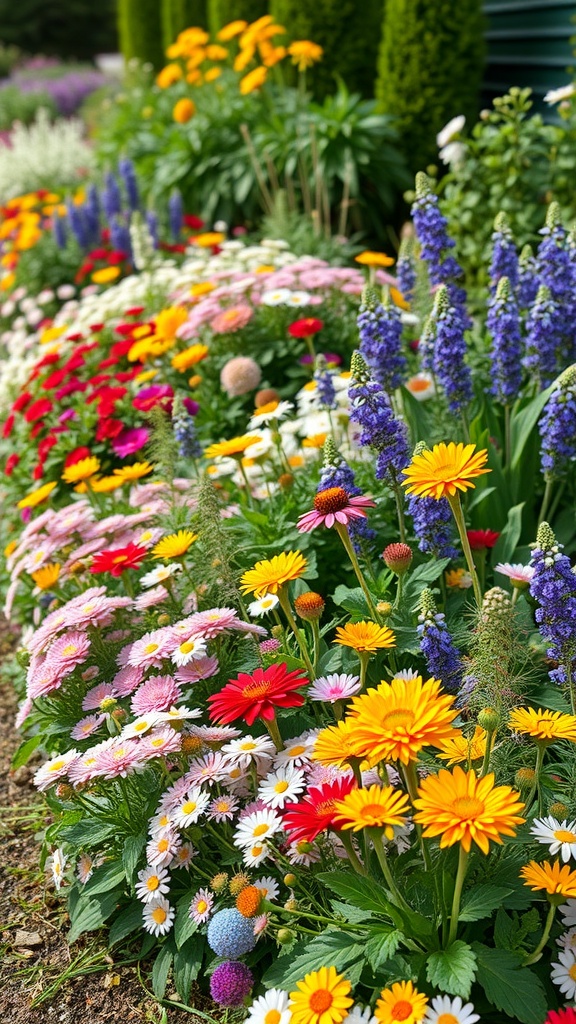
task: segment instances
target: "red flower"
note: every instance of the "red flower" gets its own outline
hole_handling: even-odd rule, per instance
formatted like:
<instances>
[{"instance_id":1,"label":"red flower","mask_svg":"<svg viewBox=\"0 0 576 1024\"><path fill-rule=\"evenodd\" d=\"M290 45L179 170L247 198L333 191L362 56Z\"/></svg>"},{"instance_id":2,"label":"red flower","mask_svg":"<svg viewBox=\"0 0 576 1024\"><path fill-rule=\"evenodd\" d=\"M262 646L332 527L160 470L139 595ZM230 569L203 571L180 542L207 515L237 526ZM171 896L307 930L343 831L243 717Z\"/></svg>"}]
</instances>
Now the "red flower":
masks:
<instances>
[{"instance_id":1,"label":"red flower","mask_svg":"<svg viewBox=\"0 0 576 1024\"><path fill-rule=\"evenodd\" d=\"M95 438L99 442L117 437L125 427L122 421L110 418L105 418L100 420L96 428Z\"/></svg>"},{"instance_id":2,"label":"red flower","mask_svg":"<svg viewBox=\"0 0 576 1024\"><path fill-rule=\"evenodd\" d=\"M338 828L333 824L336 813L335 808L335 802L342 799L356 786L355 779L348 777L333 782L311 787L304 798L299 803L287 805L283 819L284 829L289 835L290 842L295 843L303 840L311 842L322 832L330 828Z\"/></svg>"},{"instance_id":3,"label":"red flower","mask_svg":"<svg viewBox=\"0 0 576 1024\"><path fill-rule=\"evenodd\" d=\"M70 335L66 336L66 340L74 341L78 341L82 339L83 338L83 334L81 332L77 332Z\"/></svg>"},{"instance_id":4,"label":"red flower","mask_svg":"<svg viewBox=\"0 0 576 1024\"><path fill-rule=\"evenodd\" d=\"M67 468L75 464L85 458L89 457L91 453L89 448L85 446L81 446L76 448L67 455L64 462L64 467Z\"/></svg>"},{"instance_id":5,"label":"red flower","mask_svg":"<svg viewBox=\"0 0 576 1024\"><path fill-rule=\"evenodd\" d=\"M128 259L128 255L125 251L119 250L111 250L107 255L107 260L109 265L117 265Z\"/></svg>"},{"instance_id":6,"label":"red flower","mask_svg":"<svg viewBox=\"0 0 576 1024\"><path fill-rule=\"evenodd\" d=\"M230 681L220 692L209 697L211 719L220 723L225 724L242 717L250 727L257 718L269 721L274 720L276 707L288 708L302 706L305 701L304 696L294 691L307 684L308 678L300 674L300 670L288 671L286 663L272 665L266 669L257 668L250 674L240 672L238 678Z\"/></svg>"},{"instance_id":7,"label":"red flower","mask_svg":"<svg viewBox=\"0 0 576 1024\"><path fill-rule=\"evenodd\" d=\"M8 438L12 432L13 427L15 422L15 414L10 414L6 420L3 426L2 430L2 434L3 438Z\"/></svg>"},{"instance_id":8,"label":"red flower","mask_svg":"<svg viewBox=\"0 0 576 1024\"><path fill-rule=\"evenodd\" d=\"M483 530L467 530L467 536L470 544L470 548L474 551L480 551L493 548L500 536L499 532L492 531L488 529Z\"/></svg>"},{"instance_id":9,"label":"red flower","mask_svg":"<svg viewBox=\"0 0 576 1024\"><path fill-rule=\"evenodd\" d=\"M143 306L135 306L137 307L132 307L124 311L124 316L138 316L144 311L145 307Z\"/></svg>"},{"instance_id":10,"label":"red flower","mask_svg":"<svg viewBox=\"0 0 576 1024\"><path fill-rule=\"evenodd\" d=\"M108 251L104 248L97 248L88 253L88 259L95 260L106 260L108 256Z\"/></svg>"},{"instance_id":11,"label":"red flower","mask_svg":"<svg viewBox=\"0 0 576 1024\"><path fill-rule=\"evenodd\" d=\"M23 391L14 402L12 406L12 412L19 412L23 410L28 404L32 399L32 394L27 391Z\"/></svg>"},{"instance_id":12,"label":"red flower","mask_svg":"<svg viewBox=\"0 0 576 1024\"><path fill-rule=\"evenodd\" d=\"M32 476L35 481L39 480L43 477L44 466L43 462L39 461L35 467L33 471Z\"/></svg>"},{"instance_id":13,"label":"red flower","mask_svg":"<svg viewBox=\"0 0 576 1024\"><path fill-rule=\"evenodd\" d=\"M65 368L61 368L54 371L44 380L41 386L43 390L51 390L60 386L66 378L68 372Z\"/></svg>"},{"instance_id":14,"label":"red flower","mask_svg":"<svg viewBox=\"0 0 576 1024\"><path fill-rule=\"evenodd\" d=\"M7 458L5 468L5 474L10 477L17 466L20 460L20 456L14 453Z\"/></svg>"},{"instance_id":15,"label":"red flower","mask_svg":"<svg viewBox=\"0 0 576 1024\"><path fill-rule=\"evenodd\" d=\"M97 333L104 329L105 325L104 323L98 323L96 324L91 324L90 323L89 328L92 333Z\"/></svg>"},{"instance_id":16,"label":"red flower","mask_svg":"<svg viewBox=\"0 0 576 1024\"><path fill-rule=\"evenodd\" d=\"M25 420L29 423L33 423L43 417L52 410L53 406L52 402L47 398L44 397L37 400L29 406L24 415Z\"/></svg>"},{"instance_id":17,"label":"red flower","mask_svg":"<svg viewBox=\"0 0 576 1024\"><path fill-rule=\"evenodd\" d=\"M312 336L321 331L324 326L324 322L318 318L307 317L294 322L288 327L288 332L292 337L301 339Z\"/></svg>"},{"instance_id":18,"label":"red flower","mask_svg":"<svg viewBox=\"0 0 576 1024\"><path fill-rule=\"evenodd\" d=\"M576 1024L576 1010L571 1007L555 1011L550 1010L544 1024Z\"/></svg>"},{"instance_id":19,"label":"red flower","mask_svg":"<svg viewBox=\"0 0 576 1024\"><path fill-rule=\"evenodd\" d=\"M199 230L203 227L205 222L197 216L189 214L185 214L183 217L183 221L185 226L193 230Z\"/></svg>"},{"instance_id":20,"label":"red flower","mask_svg":"<svg viewBox=\"0 0 576 1024\"><path fill-rule=\"evenodd\" d=\"M52 447L57 444L57 438L51 435L48 435L39 442L38 447L38 455L40 460L44 461Z\"/></svg>"},{"instance_id":21,"label":"red flower","mask_svg":"<svg viewBox=\"0 0 576 1024\"><path fill-rule=\"evenodd\" d=\"M93 562L89 571L94 574L108 572L114 577L118 577L126 570L138 567L147 554L147 548L130 543L125 548L112 549L100 552L94 556Z\"/></svg>"}]
</instances>

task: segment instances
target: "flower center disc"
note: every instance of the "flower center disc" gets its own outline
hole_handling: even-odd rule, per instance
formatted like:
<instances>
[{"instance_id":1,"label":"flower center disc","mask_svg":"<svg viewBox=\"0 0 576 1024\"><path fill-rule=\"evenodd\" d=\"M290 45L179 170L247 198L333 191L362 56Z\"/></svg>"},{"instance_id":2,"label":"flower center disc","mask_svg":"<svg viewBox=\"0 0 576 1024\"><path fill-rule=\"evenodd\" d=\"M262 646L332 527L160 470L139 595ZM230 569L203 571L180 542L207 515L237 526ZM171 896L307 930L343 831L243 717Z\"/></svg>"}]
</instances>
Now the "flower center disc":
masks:
<instances>
[{"instance_id":1,"label":"flower center disc","mask_svg":"<svg viewBox=\"0 0 576 1024\"><path fill-rule=\"evenodd\" d=\"M328 1010L331 1006L334 999L328 990L320 989L311 994L309 1007L317 1014L321 1014Z\"/></svg>"},{"instance_id":2,"label":"flower center disc","mask_svg":"<svg viewBox=\"0 0 576 1024\"><path fill-rule=\"evenodd\" d=\"M320 817L325 815L329 815L333 813L335 804L335 799L331 799L320 803L316 806L315 810L316 816Z\"/></svg>"},{"instance_id":3,"label":"flower center disc","mask_svg":"<svg viewBox=\"0 0 576 1024\"><path fill-rule=\"evenodd\" d=\"M455 799L452 803L452 809L456 815L462 818L471 818L476 817L484 811L484 803L476 797L470 796L463 796Z\"/></svg>"},{"instance_id":4,"label":"flower center disc","mask_svg":"<svg viewBox=\"0 0 576 1024\"><path fill-rule=\"evenodd\" d=\"M573 964L570 968L568 972L568 973L570 977L573 981L576 981L576 964Z\"/></svg>"},{"instance_id":5,"label":"flower center disc","mask_svg":"<svg viewBox=\"0 0 576 1024\"><path fill-rule=\"evenodd\" d=\"M382 726L391 731L412 725L414 721L414 712L408 709L399 708L388 713L382 718Z\"/></svg>"},{"instance_id":6,"label":"flower center disc","mask_svg":"<svg viewBox=\"0 0 576 1024\"><path fill-rule=\"evenodd\" d=\"M576 833L569 831L560 829L554 832L554 839L561 842L566 843L572 843L576 842Z\"/></svg>"},{"instance_id":7,"label":"flower center disc","mask_svg":"<svg viewBox=\"0 0 576 1024\"><path fill-rule=\"evenodd\" d=\"M443 1013L438 1017L437 1024L459 1024L458 1020L453 1014L449 1013Z\"/></svg>"},{"instance_id":8,"label":"flower center disc","mask_svg":"<svg viewBox=\"0 0 576 1024\"><path fill-rule=\"evenodd\" d=\"M270 689L270 683L265 680L263 681L251 681L242 691L242 696L246 698L257 699L266 696Z\"/></svg>"},{"instance_id":9,"label":"flower center disc","mask_svg":"<svg viewBox=\"0 0 576 1024\"><path fill-rule=\"evenodd\" d=\"M391 1016L393 1021L406 1021L412 1014L412 1004L405 1000L401 1000L392 1007Z\"/></svg>"},{"instance_id":10,"label":"flower center disc","mask_svg":"<svg viewBox=\"0 0 576 1024\"><path fill-rule=\"evenodd\" d=\"M334 513L343 509L349 504L349 496L343 488L339 487L333 487L319 493L315 496L313 504L315 509L323 514Z\"/></svg>"},{"instance_id":11,"label":"flower center disc","mask_svg":"<svg viewBox=\"0 0 576 1024\"><path fill-rule=\"evenodd\" d=\"M280 1012L276 1009L270 1009L266 1014L264 1018L264 1024L279 1024L281 1017Z\"/></svg>"},{"instance_id":12,"label":"flower center disc","mask_svg":"<svg viewBox=\"0 0 576 1024\"><path fill-rule=\"evenodd\" d=\"M383 809L381 805L376 803L374 804L369 804L363 807L360 812L360 817L368 822L376 820L381 820Z\"/></svg>"}]
</instances>

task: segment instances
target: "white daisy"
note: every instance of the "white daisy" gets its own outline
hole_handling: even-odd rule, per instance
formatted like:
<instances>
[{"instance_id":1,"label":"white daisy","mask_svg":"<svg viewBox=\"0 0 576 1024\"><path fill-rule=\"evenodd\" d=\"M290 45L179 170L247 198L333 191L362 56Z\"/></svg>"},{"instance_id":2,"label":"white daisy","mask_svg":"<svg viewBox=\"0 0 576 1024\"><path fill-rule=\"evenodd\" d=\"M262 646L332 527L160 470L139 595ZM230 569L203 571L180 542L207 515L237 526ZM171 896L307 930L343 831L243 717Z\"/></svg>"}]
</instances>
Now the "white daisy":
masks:
<instances>
[{"instance_id":1,"label":"white daisy","mask_svg":"<svg viewBox=\"0 0 576 1024\"><path fill-rule=\"evenodd\" d=\"M423 1024L476 1024L480 1019L479 1015L473 1012L474 1008L472 1003L463 1004L460 996L452 999L447 995L434 997L430 1004L423 1019Z\"/></svg>"},{"instance_id":2,"label":"white daisy","mask_svg":"<svg viewBox=\"0 0 576 1024\"><path fill-rule=\"evenodd\" d=\"M165 868L149 865L138 873L138 882L135 887L135 892L138 899L145 903L152 902L160 896L169 892L169 873Z\"/></svg>"},{"instance_id":3,"label":"white daisy","mask_svg":"<svg viewBox=\"0 0 576 1024\"><path fill-rule=\"evenodd\" d=\"M179 836L170 830L165 830L149 841L146 847L146 857L149 864L158 867L163 867L169 865L175 855L181 844Z\"/></svg>"},{"instance_id":4,"label":"white daisy","mask_svg":"<svg viewBox=\"0 0 576 1024\"><path fill-rule=\"evenodd\" d=\"M141 736L145 734L159 722L158 713L152 712L147 715L138 717L123 729L121 735L123 739Z\"/></svg>"},{"instance_id":5,"label":"white daisy","mask_svg":"<svg viewBox=\"0 0 576 1024\"><path fill-rule=\"evenodd\" d=\"M437 147L442 148L455 138L453 137L463 130L466 122L466 117L461 114L452 118L440 131L436 137Z\"/></svg>"},{"instance_id":6,"label":"white daisy","mask_svg":"<svg viewBox=\"0 0 576 1024\"><path fill-rule=\"evenodd\" d=\"M191 719L201 717L202 713L198 708L191 709L186 706L182 706L178 707L172 706L168 711L156 713L157 721L175 724Z\"/></svg>"},{"instance_id":7,"label":"white daisy","mask_svg":"<svg viewBox=\"0 0 576 1024\"><path fill-rule=\"evenodd\" d=\"M285 303L290 306L294 306L298 307L308 305L311 297L310 294L304 291L300 291L296 290L291 293Z\"/></svg>"},{"instance_id":8,"label":"white daisy","mask_svg":"<svg viewBox=\"0 0 576 1024\"><path fill-rule=\"evenodd\" d=\"M143 588L149 588L164 582L182 570L182 566L178 563L174 563L169 565L162 565L158 566L140 578L140 586Z\"/></svg>"},{"instance_id":9,"label":"white daisy","mask_svg":"<svg viewBox=\"0 0 576 1024\"><path fill-rule=\"evenodd\" d=\"M170 931L175 917L175 911L164 897L160 896L151 902L147 903L144 907L143 912L143 928L147 931L156 936L163 935Z\"/></svg>"},{"instance_id":10,"label":"white daisy","mask_svg":"<svg viewBox=\"0 0 576 1024\"><path fill-rule=\"evenodd\" d=\"M155 838L162 833L171 828L174 824L174 819L168 812L162 811L149 820L149 834L151 838Z\"/></svg>"},{"instance_id":11,"label":"white daisy","mask_svg":"<svg viewBox=\"0 0 576 1024\"><path fill-rule=\"evenodd\" d=\"M174 820L176 825L182 829L197 822L209 803L210 796L199 787L194 787L189 789L180 804L174 809Z\"/></svg>"},{"instance_id":12,"label":"white daisy","mask_svg":"<svg viewBox=\"0 0 576 1024\"><path fill-rule=\"evenodd\" d=\"M548 91L544 97L545 102L552 105L559 102L569 99L576 91L576 83L571 83L567 85L553 90Z\"/></svg>"},{"instance_id":13,"label":"white daisy","mask_svg":"<svg viewBox=\"0 0 576 1024\"><path fill-rule=\"evenodd\" d=\"M269 989L265 994L254 1000L249 1009L245 1024L289 1024L291 1013L289 1006L289 994L281 989Z\"/></svg>"},{"instance_id":14,"label":"white daisy","mask_svg":"<svg viewBox=\"0 0 576 1024\"><path fill-rule=\"evenodd\" d=\"M419 674L417 670L410 668L396 672L394 678L399 679L406 681L410 681L418 678Z\"/></svg>"},{"instance_id":15,"label":"white daisy","mask_svg":"<svg viewBox=\"0 0 576 1024\"><path fill-rule=\"evenodd\" d=\"M363 1008L356 1003L344 1018L342 1024L377 1024L377 1018L372 1013L370 1006Z\"/></svg>"},{"instance_id":16,"label":"white daisy","mask_svg":"<svg viewBox=\"0 0 576 1024\"><path fill-rule=\"evenodd\" d=\"M286 304L292 295L291 289L283 288L279 288L277 289L264 291L261 296L260 300L263 305L270 306L276 306Z\"/></svg>"},{"instance_id":17,"label":"white daisy","mask_svg":"<svg viewBox=\"0 0 576 1024\"><path fill-rule=\"evenodd\" d=\"M576 996L576 952L571 949L566 949L559 953L558 958L560 962L552 964L551 979L554 984L558 986L561 992L565 995L567 1000L573 1000Z\"/></svg>"},{"instance_id":18,"label":"white daisy","mask_svg":"<svg viewBox=\"0 0 576 1024\"><path fill-rule=\"evenodd\" d=\"M576 858L576 820L569 823L565 820L561 823L551 816L541 819L535 819L530 830L532 835L542 844L548 846L550 854L554 856L560 854L562 860L565 864L572 858Z\"/></svg>"},{"instance_id":19,"label":"white daisy","mask_svg":"<svg viewBox=\"0 0 576 1024\"><path fill-rule=\"evenodd\" d=\"M571 950L576 953L576 927L573 927L561 935L556 941L561 948Z\"/></svg>"},{"instance_id":20,"label":"white daisy","mask_svg":"<svg viewBox=\"0 0 576 1024\"><path fill-rule=\"evenodd\" d=\"M234 834L234 843L241 848L249 848L255 843L264 842L282 829L282 818L272 810L259 810L246 815L239 824Z\"/></svg>"},{"instance_id":21,"label":"white daisy","mask_svg":"<svg viewBox=\"0 0 576 1024\"><path fill-rule=\"evenodd\" d=\"M262 876L254 881L254 886L260 890L263 898L273 903L278 897L280 890L279 886L276 880L270 876Z\"/></svg>"},{"instance_id":22,"label":"white daisy","mask_svg":"<svg viewBox=\"0 0 576 1024\"><path fill-rule=\"evenodd\" d=\"M266 858L270 856L272 852L270 847L264 842L257 842L252 846L243 850L243 861L246 866L255 867L262 863Z\"/></svg>"},{"instance_id":23,"label":"white daisy","mask_svg":"<svg viewBox=\"0 0 576 1024\"><path fill-rule=\"evenodd\" d=\"M65 753L56 756L43 764L36 772L34 776L34 785L41 791L48 789L55 782L67 774L69 766L81 756L75 748Z\"/></svg>"},{"instance_id":24,"label":"white daisy","mask_svg":"<svg viewBox=\"0 0 576 1024\"><path fill-rule=\"evenodd\" d=\"M239 768L248 768L253 761L259 766L266 762L271 760L275 753L275 747L271 739L263 736L257 738L247 734L246 736L234 739L229 743L223 745L221 749L229 765Z\"/></svg>"},{"instance_id":25,"label":"white daisy","mask_svg":"<svg viewBox=\"0 0 576 1024\"><path fill-rule=\"evenodd\" d=\"M256 410L249 422L248 429L250 431L261 426L266 425L272 420L277 422L283 419L294 407L292 403L287 401L280 401L276 403L274 408L271 407L273 403L269 403L262 411Z\"/></svg>"},{"instance_id":26,"label":"white daisy","mask_svg":"<svg viewBox=\"0 0 576 1024\"><path fill-rule=\"evenodd\" d=\"M260 617L274 610L279 605L279 600L277 596L273 594L268 594L261 598L252 602L248 607L248 612L251 617Z\"/></svg>"},{"instance_id":27,"label":"white daisy","mask_svg":"<svg viewBox=\"0 0 576 1024\"><path fill-rule=\"evenodd\" d=\"M291 764L295 767L300 767L309 764L314 750L315 734L308 732L285 742L284 749L277 754L275 758L275 765L280 765Z\"/></svg>"},{"instance_id":28,"label":"white daisy","mask_svg":"<svg viewBox=\"0 0 576 1024\"><path fill-rule=\"evenodd\" d=\"M51 856L48 860L48 864L52 872L52 876L55 887L58 892L60 890L63 880L64 869L67 863L67 859L61 848L57 848L53 852Z\"/></svg>"},{"instance_id":29,"label":"white daisy","mask_svg":"<svg viewBox=\"0 0 576 1024\"><path fill-rule=\"evenodd\" d=\"M202 638L198 636L191 636L180 644L171 656L173 662L180 667L186 665L190 662L196 660L206 657L207 653L206 641Z\"/></svg>"},{"instance_id":30,"label":"white daisy","mask_svg":"<svg viewBox=\"0 0 576 1024\"><path fill-rule=\"evenodd\" d=\"M294 802L300 793L305 789L304 772L298 770L291 764L286 764L268 775L259 785L258 796L265 804L273 808L282 808L288 803Z\"/></svg>"},{"instance_id":31,"label":"white daisy","mask_svg":"<svg viewBox=\"0 0 576 1024\"><path fill-rule=\"evenodd\" d=\"M428 373L418 373L410 378L405 384L405 386L416 400L420 402L424 401L434 396L435 392L434 380Z\"/></svg>"},{"instance_id":32,"label":"white daisy","mask_svg":"<svg viewBox=\"0 0 576 1024\"><path fill-rule=\"evenodd\" d=\"M308 843L307 841L300 841L289 846L287 852L287 857L291 864L295 865L308 866L319 861L322 857L319 849L316 845Z\"/></svg>"},{"instance_id":33,"label":"white daisy","mask_svg":"<svg viewBox=\"0 0 576 1024\"><path fill-rule=\"evenodd\" d=\"M239 805L238 801L234 796L228 795L222 795L213 799L210 805L207 816L209 820L213 820L219 823L226 820L232 820Z\"/></svg>"}]
</instances>

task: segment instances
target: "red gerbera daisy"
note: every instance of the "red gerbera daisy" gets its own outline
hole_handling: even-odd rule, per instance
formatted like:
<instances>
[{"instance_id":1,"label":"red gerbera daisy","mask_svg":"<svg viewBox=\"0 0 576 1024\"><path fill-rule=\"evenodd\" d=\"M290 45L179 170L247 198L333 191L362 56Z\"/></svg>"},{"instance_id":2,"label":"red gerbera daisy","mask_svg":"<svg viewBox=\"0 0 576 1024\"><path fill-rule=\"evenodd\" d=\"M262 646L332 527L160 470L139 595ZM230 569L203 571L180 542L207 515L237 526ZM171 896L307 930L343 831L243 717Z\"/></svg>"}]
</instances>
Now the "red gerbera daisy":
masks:
<instances>
[{"instance_id":1,"label":"red gerbera daisy","mask_svg":"<svg viewBox=\"0 0 576 1024\"><path fill-rule=\"evenodd\" d=\"M126 570L138 567L147 554L147 548L130 543L125 548L114 549L103 551L95 555L89 571L94 574L108 572L114 577L118 577Z\"/></svg>"},{"instance_id":2,"label":"red gerbera daisy","mask_svg":"<svg viewBox=\"0 0 576 1024\"><path fill-rule=\"evenodd\" d=\"M489 549L493 548L500 536L499 532L494 531L487 529L479 530L468 530L467 533L468 540L470 544L470 548L477 551Z\"/></svg>"},{"instance_id":3,"label":"red gerbera daisy","mask_svg":"<svg viewBox=\"0 0 576 1024\"><path fill-rule=\"evenodd\" d=\"M312 336L321 331L324 326L324 322L316 318L308 317L296 321L289 325L288 330L289 334L295 338L304 338Z\"/></svg>"},{"instance_id":4,"label":"red gerbera daisy","mask_svg":"<svg viewBox=\"0 0 576 1024\"><path fill-rule=\"evenodd\" d=\"M302 706L305 701L304 696L294 691L308 683L307 677L301 675L300 669L288 672L286 662L272 665L265 669L257 668L250 674L240 672L238 678L230 681L220 692L209 697L211 719L221 724L226 724L243 717L249 726L258 718L268 721L274 720L276 707L288 708Z\"/></svg>"},{"instance_id":5,"label":"red gerbera daisy","mask_svg":"<svg viewBox=\"0 0 576 1024\"><path fill-rule=\"evenodd\" d=\"M356 787L355 780L349 776L335 781L310 788L303 800L295 804L287 805L283 820L284 830L288 833L291 844L303 840L311 842L322 832L330 828L338 830L338 826L333 823L337 813L335 807L337 801L341 800Z\"/></svg>"},{"instance_id":6,"label":"red gerbera daisy","mask_svg":"<svg viewBox=\"0 0 576 1024\"><path fill-rule=\"evenodd\" d=\"M545 1024L576 1024L576 1010L570 1007L556 1011L550 1010L546 1019Z\"/></svg>"}]
</instances>

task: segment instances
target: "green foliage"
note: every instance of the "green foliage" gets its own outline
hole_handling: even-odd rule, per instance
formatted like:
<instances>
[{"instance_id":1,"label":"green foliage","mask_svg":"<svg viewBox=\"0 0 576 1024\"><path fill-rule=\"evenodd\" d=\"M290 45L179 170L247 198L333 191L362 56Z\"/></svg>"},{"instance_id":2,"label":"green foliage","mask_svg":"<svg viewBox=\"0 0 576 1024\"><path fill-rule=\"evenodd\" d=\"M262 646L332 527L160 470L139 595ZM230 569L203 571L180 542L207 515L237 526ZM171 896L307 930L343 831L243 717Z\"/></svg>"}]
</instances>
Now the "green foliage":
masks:
<instances>
[{"instance_id":1,"label":"green foliage","mask_svg":"<svg viewBox=\"0 0 576 1024\"><path fill-rule=\"evenodd\" d=\"M207 16L209 28L212 34L216 34L220 28L229 23L239 19L252 22L268 13L268 0L207 0Z\"/></svg>"},{"instance_id":2,"label":"green foliage","mask_svg":"<svg viewBox=\"0 0 576 1024\"><path fill-rule=\"evenodd\" d=\"M341 77L350 90L360 92L363 96L372 97L374 93L378 46L383 9L383 0L364 0L363 4L354 0L317 0L313 3L304 3L300 0L271 0L270 11L276 21L290 32L291 38L298 40L310 40L322 46L324 53L322 61L307 72L317 96L324 96L333 91L335 77Z\"/></svg>"},{"instance_id":3,"label":"green foliage","mask_svg":"<svg viewBox=\"0 0 576 1024\"><path fill-rule=\"evenodd\" d=\"M427 959L427 980L435 987L452 995L457 995L465 999L469 997L471 988L476 972L476 957L470 946L461 940L456 940L446 949L432 953Z\"/></svg>"},{"instance_id":4,"label":"green foliage","mask_svg":"<svg viewBox=\"0 0 576 1024\"><path fill-rule=\"evenodd\" d=\"M522 959L519 955L500 949L492 949L479 943L474 943L472 947L476 955L478 964L477 982L484 989L487 999L500 1010L523 1024L541 1024L547 1012L547 1002L543 987L535 974L527 968L522 967Z\"/></svg>"},{"instance_id":5,"label":"green foliage","mask_svg":"<svg viewBox=\"0 0 576 1024\"><path fill-rule=\"evenodd\" d=\"M40 106L47 110L52 118L57 114L56 104L50 95L46 92L41 91L29 92L23 92L15 85L6 85L0 89L0 131L9 130L16 119L26 125L32 123Z\"/></svg>"},{"instance_id":6,"label":"green foliage","mask_svg":"<svg viewBox=\"0 0 576 1024\"><path fill-rule=\"evenodd\" d=\"M443 0L433 4L426 0L386 0L382 40L378 63L376 94L381 111L397 116L404 151L413 171L423 170L436 156L435 136L450 118L462 113L471 118L476 112L484 58L483 23L481 0Z\"/></svg>"},{"instance_id":7,"label":"green foliage","mask_svg":"<svg viewBox=\"0 0 576 1024\"><path fill-rule=\"evenodd\" d=\"M126 60L137 59L143 62L149 62L156 68L161 67L164 62L162 43L161 9L158 0L118 0L118 25L120 48Z\"/></svg>"},{"instance_id":8,"label":"green foliage","mask_svg":"<svg viewBox=\"0 0 576 1024\"><path fill-rule=\"evenodd\" d=\"M22 0L18 3L8 0L0 0L0 35L2 43L16 46L29 53L39 53L69 58L88 59L99 53L114 52L117 48L116 28L114 18L115 0L102 0L97 5L88 0L56 0L48 4L43 0Z\"/></svg>"},{"instance_id":9,"label":"green foliage","mask_svg":"<svg viewBox=\"0 0 576 1024\"><path fill-rule=\"evenodd\" d=\"M182 30L189 27L196 26L205 28L207 23L206 0L161 0L162 36L164 49L168 48Z\"/></svg>"},{"instance_id":10,"label":"green foliage","mask_svg":"<svg viewBox=\"0 0 576 1024\"><path fill-rule=\"evenodd\" d=\"M21 51L17 46L0 44L0 79L8 77L22 55Z\"/></svg>"}]
</instances>

